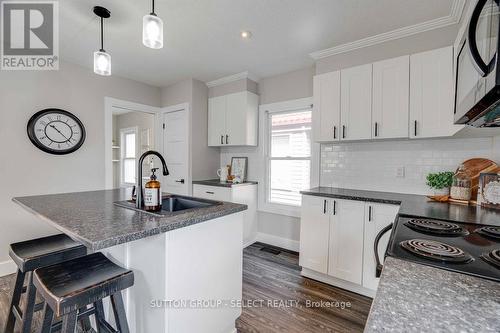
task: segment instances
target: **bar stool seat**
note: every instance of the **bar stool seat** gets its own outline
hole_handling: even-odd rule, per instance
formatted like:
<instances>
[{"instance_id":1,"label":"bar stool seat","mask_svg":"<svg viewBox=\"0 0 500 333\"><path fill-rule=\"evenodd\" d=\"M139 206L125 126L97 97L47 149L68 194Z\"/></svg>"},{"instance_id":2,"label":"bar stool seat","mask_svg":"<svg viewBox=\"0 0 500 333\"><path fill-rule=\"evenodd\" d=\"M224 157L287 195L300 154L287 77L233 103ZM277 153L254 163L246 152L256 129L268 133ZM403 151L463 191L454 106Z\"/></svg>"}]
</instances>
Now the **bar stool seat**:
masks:
<instances>
[{"instance_id":1,"label":"bar stool seat","mask_svg":"<svg viewBox=\"0 0 500 333\"><path fill-rule=\"evenodd\" d=\"M46 303L43 326L41 332L50 332L50 328L54 315L62 318L62 333L74 332L77 320L84 316L94 314L96 315L96 321L99 325L110 326L105 320L102 305L102 299L110 295L117 326L119 332L128 332L128 326L124 309L121 291L130 287L134 284L134 275L132 271L123 268L113 263L101 253L96 253L47 267L36 269L34 273L34 285ZM93 305L93 309L88 310L87 305Z\"/></svg>"},{"instance_id":2,"label":"bar stool seat","mask_svg":"<svg viewBox=\"0 0 500 333\"><path fill-rule=\"evenodd\" d=\"M64 234L60 234L52 236L15 243L10 245L9 253L21 272L33 271L34 269L59 263L63 261L69 260L86 255L87 251L86 247L81 244L74 241Z\"/></svg>"},{"instance_id":3,"label":"bar stool seat","mask_svg":"<svg viewBox=\"0 0 500 333\"><path fill-rule=\"evenodd\" d=\"M33 283L33 270L44 266L51 265L86 255L87 251L86 247L74 241L63 233L58 235L50 236L11 244L9 250L9 254L18 267L15 282L13 287L10 305L3 332L8 333L13 332L16 321L19 321L22 333L26 333L31 332L31 326L33 313L42 309L43 303L35 304L36 296L36 289ZM26 293L26 299L22 310L20 306L21 294ZM25 276L28 284L24 287Z\"/></svg>"}]
</instances>

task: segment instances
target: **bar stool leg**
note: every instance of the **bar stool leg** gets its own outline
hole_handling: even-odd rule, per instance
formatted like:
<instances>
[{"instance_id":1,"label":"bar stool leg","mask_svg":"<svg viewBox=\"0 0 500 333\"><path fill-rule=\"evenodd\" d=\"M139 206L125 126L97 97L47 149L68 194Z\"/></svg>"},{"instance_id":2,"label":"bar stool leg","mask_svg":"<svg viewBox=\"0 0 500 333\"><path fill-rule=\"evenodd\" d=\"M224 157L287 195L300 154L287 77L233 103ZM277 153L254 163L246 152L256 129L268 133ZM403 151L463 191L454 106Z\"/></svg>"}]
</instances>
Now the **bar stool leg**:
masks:
<instances>
[{"instance_id":1,"label":"bar stool leg","mask_svg":"<svg viewBox=\"0 0 500 333\"><path fill-rule=\"evenodd\" d=\"M41 325L40 333L51 333L51 327L53 319L53 311L47 303L45 303L44 307L43 316L42 327Z\"/></svg>"},{"instance_id":2,"label":"bar stool leg","mask_svg":"<svg viewBox=\"0 0 500 333\"><path fill-rule=\"evenodd\" d=\"M90 319L87 315L86 317L80 320L82 330L85 333L91 332L91 326ZM87 306L86 306L79 309L79 312L83 312L87 310Z\"/></svg>"},{"instance_id":3,"label":"bar stool leg","mask_svg":"<svg viewBox=\"0 0 500 333\"><path fill-rule=\"evenodd\" d=\"M22 322L21 333L30 333L34 310L35 301L36 297L36 289L33 283L33 272L28 272L28 278L26 303L23 310L23 315Z\"/></svg>"},{"instance_id":4,"label":"bar stool leg","mask_svg":"<svg viewBox=\"0 0 500 333\"><path fill-rule=\"evenodd\" d=\"M17 272L12 294L11 301L8 312L8 317L5 326L4 332L9 333L14 331L15 321L16 319L13 313L14 306L19 306L21 296L23 288L25 274L19 270Z\"/></svg>"},{"instance_id":5,"label":"bar stool leg","mask_svg":"<svg viewBox=\"0 0 500 333\"><path fill-rule=\"evenodd\" d=\"M102 300L97 300L99 301L94 302L95 314L96 327L96 331L97 333L101 333L104 332L101 328L101 320L103 320L105 319L103 303L102 304Z\"/></svg>"},{"instance_id":6,"label":"bar stool leg","mask_svg":"<svg viewBox=\"0 0 500 333\"><path fill-rule=\"evenodd\" d=\"M63 316L62 321L62 326L61 333L75 333L76 326L77 320L77 311L74 311L70 313Z\"/></svg>"},{"instance_id":7,"label":"bar stool leg","mask_svg":"<svg viewBox=\"0 0 500 333\"><path fill-rule=\"evenodd\" d=\"M121 333L129 333L129 329L126 316L124 305L121 292L120 291L115 293L110 296L112 304L115 320L117 327L118 331Z\"/></svg>"}]
</instances>

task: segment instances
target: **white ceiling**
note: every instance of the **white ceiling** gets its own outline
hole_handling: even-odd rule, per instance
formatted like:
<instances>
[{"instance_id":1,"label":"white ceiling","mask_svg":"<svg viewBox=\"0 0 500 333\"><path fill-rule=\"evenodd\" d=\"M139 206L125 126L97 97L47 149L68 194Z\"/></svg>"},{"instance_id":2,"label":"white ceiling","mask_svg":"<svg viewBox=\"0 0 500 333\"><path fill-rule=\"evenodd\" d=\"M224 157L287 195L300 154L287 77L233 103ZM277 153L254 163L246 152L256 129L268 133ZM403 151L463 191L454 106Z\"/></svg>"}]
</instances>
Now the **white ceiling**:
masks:
<instances>
[{"instance_id":1,"label":"white ceiling","mask_svg":"<svg viewBox=\"0 0 500 333\"><path fill-rule=\"evenodd\" d=\"M148 49L142 45L142 16L150 12L150 0L60 0L60 56L64 60L92 68L92 53L99 48L99 22L92 12L93 5L103 5L111 11L111 18L105 22L105 49L111 54L113 75L129 78L162 87L190 77L205 81L209 81L246 70L259 77L266 77L304 67L313 63L310 53L382 33L450 15L453 0L220 0L156 0L156 13L164 20L164 48L160 50ZM254 36L249 40L242 40L239 35L240 30L250 30Z\"/></svg>"}]
</instances>

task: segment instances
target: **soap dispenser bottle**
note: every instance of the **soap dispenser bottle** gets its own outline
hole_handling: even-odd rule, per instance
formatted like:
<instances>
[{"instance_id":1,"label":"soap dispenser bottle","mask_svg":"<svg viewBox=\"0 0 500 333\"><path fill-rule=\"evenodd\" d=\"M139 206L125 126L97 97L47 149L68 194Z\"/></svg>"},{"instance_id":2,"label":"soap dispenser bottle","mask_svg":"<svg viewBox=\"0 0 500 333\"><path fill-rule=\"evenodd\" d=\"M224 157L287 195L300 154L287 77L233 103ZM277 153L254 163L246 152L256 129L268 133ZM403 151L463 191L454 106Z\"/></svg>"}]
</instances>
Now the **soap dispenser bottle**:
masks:
<instances>
[{"instance_id":1,"label":"soap dispenser bottle","mask_svg":"<svg viewBox=\"0 0 500 333\"><path fill-rule=\"evenodd\" d=\"M152 173L150 179L145 185L144 194L144 209L147 211L157 211L161 210L162 204L161 183L157 179L155 172L159 169L157 168L150 169Z\"/></svg>"}]
</instances>

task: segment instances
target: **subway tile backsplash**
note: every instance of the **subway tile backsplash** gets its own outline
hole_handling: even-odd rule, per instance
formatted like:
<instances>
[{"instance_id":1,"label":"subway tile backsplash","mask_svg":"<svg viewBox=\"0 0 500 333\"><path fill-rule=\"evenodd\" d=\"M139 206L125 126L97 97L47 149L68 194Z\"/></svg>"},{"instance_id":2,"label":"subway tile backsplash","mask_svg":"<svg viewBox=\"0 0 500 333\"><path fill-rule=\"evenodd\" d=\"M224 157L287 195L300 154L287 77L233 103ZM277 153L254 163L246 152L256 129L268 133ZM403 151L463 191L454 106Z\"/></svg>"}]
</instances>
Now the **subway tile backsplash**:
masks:
<instances>
[{"instance_id":1,"label":"subway tile backsplash","mask_svg":"<svg viewBox=\"0 0 500 333\"><path fill-rule=\"evenodd\" d=\"M494 160L498 163L498 159L500 152L499 137L493 138L465 138L392 141L384 141L353 143L321 144L321 153L320 185L358 189L420 194L428 194L429 190L425 183L426 173L440 171L455 171L458 165L465 160L476 157L482 157Z\"/></svg>"}]
</instances>

